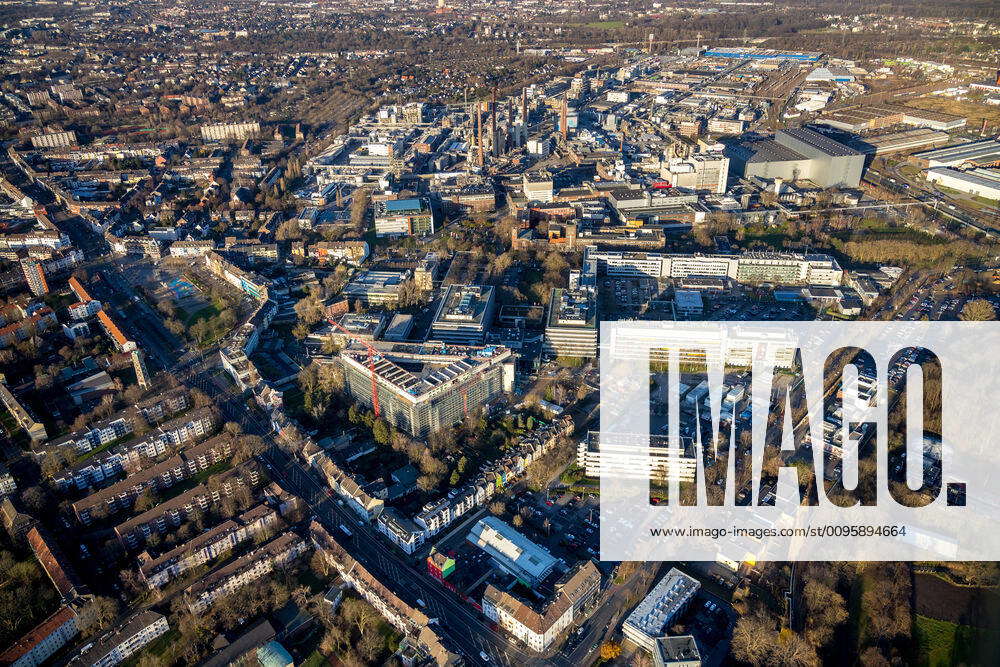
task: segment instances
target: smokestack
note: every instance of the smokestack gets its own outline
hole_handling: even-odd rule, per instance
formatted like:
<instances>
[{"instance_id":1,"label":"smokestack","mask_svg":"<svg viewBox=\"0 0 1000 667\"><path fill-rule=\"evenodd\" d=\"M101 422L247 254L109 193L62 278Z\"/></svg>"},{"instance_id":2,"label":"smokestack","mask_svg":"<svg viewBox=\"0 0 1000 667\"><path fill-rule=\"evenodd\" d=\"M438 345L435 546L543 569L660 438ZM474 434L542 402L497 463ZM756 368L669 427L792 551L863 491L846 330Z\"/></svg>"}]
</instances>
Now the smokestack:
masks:
<instances>
[{"instance_id":1,"label":"smokestack","mask_svg":"<svg viewBox=\"0 0 1000 667\"><path fill-rule=\"evenodd\" d=\"M562 139L565 141L568 135L568 101L565 95L564 95L560 119L560 131Z\"/></svg>"},{"instance_id":2,"label":"smokestack","mask_svg":"<svg viewBox=\"0 0 1000 667\"><path fill-rule=\"evenodd\" d=\"M491 151L494 156L499 156L499 144L497 132L497 109L498 105L497 96L498 89L496 83L493 87L491 109Z\"/></svg>"},{"instance_id":3,"label":"smokestack","mask_svg":"<svg viewBox=\"0 0 1000 667\"><path fill-rule=\"evenodd\" d=\"M481 169L484 165L483 140L481 111L481 106L479 102L476 102L476 120L475 118L476 125L477 139L478 161L478 165Z\"/></svg>"}]
</instances>

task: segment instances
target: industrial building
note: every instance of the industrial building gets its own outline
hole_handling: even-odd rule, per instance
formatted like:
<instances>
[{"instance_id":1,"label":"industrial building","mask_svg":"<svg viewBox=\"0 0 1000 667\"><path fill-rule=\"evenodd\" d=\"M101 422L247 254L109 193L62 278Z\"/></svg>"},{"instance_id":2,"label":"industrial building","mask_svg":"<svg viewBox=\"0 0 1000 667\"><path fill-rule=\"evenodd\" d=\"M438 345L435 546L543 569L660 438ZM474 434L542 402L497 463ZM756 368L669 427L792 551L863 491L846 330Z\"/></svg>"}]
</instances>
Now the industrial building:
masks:
<instances>
[{"instance_id":1,"label":"industrial building","mask_svg":"<svg viewBox=\"0 0 1000 667\"><path fill-rule=\"evenodd\" d=\"M470 345L481 343L492 323L495 307L495 291L493 287L476 285L456 285L448 287L440 303L431 326L431 339L451 344Z\"/></svg>"},{"instance_id":2,"label":"industrial building","mask_svg":"<svg viewBox=\"0 0 1000 667\"><path fill-rule=\"evenodd\" d=\"M924 168L947 167L954 167L963 169L979 167L995 167L1000 166L1000 142L996 139L986 139L978 141L969 142L917 153L912 156L912 160L918 165Z\"/></svg>"},{"instance_id":3,"label":"industrial building","mask_svg":"<svg viewBox=\"0 0 1000 667\"><path fill-rule=\"evenodd\" d=\"M758 178L769 180L780 179L791 181L808 180L823 188L841 187L856 188L860 183L865 160L863 154L820 133L804 127L778 131L772 139L742 142L728 147L727 152L731 159L733 172L747 179Z\"/></svg>"},{"instance_id":4,"label":"industrial building","mask_svg":"<svg viewBox=\"0 0 1000 667\"><path fill-rule=\"evenodd\" d=\"M377 356L373 357L374 379L381 416L396 427L415 437L425 437L433 431L459 423L466 415L500 395L513 389L514 361L510 350L501 346L426 346L400 343L377 345ZM340 356L345 372L345 390L357 401L367 408L374 408L373 391L373 372L369 367L368 350L345 349Z\"/></svg>"},{"instance_id":5,"label":"industrial building","mask_svg":"<svg viewBox=\"0 0 1000 667\"><path fill-rule=\"evenodd\" d=\"M373 202L375 234L380 237L419 236L426 236L434 233L435 229L433 212L429 200L421 197Z\"/></svg>"},{"instance_id":6,"label":"industrial building","mask_svg":"<svg viewBox=\"0 0 1000 667\"><path fill-rule=\"evenodd\" d=\"M944 167L939 167L928 170L926 179L931 183L967 194L993 200L1000 200L1000 170L992 169L976 169L965 171Z\"/></svg>"},{"instance_id":7,"label":"industrial building","mask_svg":"<svg viewBox=\"0 0 1000 667\"><path fill-rule=\"evenodd\" d=\"M667 179L671 185L675 187L718 194L725 193L728 179L730 159L720 152L713 152L695 153L685 159L673 158L661 169L661 177Z\"/></svg>"},{"instance_id":8,"label":"industrial building","mask_svg":"<svg viewBox=\"0 0 1000 667\"><path fill-rule=\"evenodd\" d=\"M745 60L791 60L805 62L814 62L819 60L823 54L819 52L797 52L745 47L710 47L704 53L705 57Z\"/></svg>"},{"instance_id":9,"label":"industrial building","mask_svg":"<svg viewBox=\"0 0 1000 667\"><path fill-rule=\"evenodd\" d=\"M966 126L967 119L963 116L903 106L882 104L884 105L869 105L834 111L821 116L816 122L820 124L851 132L859 133L902 125L906 125L944 131L956 130Z\"/></svg>"},{"instance_id":10,"label":"industrial building","mask_svg":"<svg viewBox=\"0 0 1000 667\"><path fill-rule=\"evenodd\" d=\"M896 132L892 132L875 136L866 136L849 142L851 147L867 155L882 156L897 153L929 148L946 144L950 138L946 132L922 128L915 128Z\"/></svg>"},{"instance_id":11,"label":"industrial building","mask_svg":"<svg viewBox=\"0 0 1000 667\"><path fill-rule=\"evenodd\" d=\"M482 549L490 556L497 567L513 576L526 586L533 588L552 573L560 561L545 549L535 543L495 516L487 516L477 522L466 537L469 542Z\"/></svg>"},{"instance_id":12,"label":"industrial building","mask_svg":"<svg viewBox=\"0 0 1000 667\"><path fill-rule=\"evenodd\" d=\"M596 290L590 288L568 289L553 288L550 294L542 350L546 354L559 357L593 358L597 356L598 342L598 311Z\"/></svg>"},{"instance_id":13,"label":"industrial building","mask_svg":"<svg viewBox=\"0 0 1000 667\"><path fill-rule=\"evenodd\" d=\"M627 618L622 627L623 635L641 648L653 654L656 650L657 639L665 635L665 631L686 609L695 596L700 587L700 582L673 567L633 611Z\"/></svg>"},{"instance_id":14,"label":"industrial building","mask_svg":"<svg viewBox=\"0 0 1000 667\"><path fill-rule=\"evenodd\" d=\"M617 277L649 277L659 279L682 279L694 276L728 278L742 282L773 282L835 286L842 282L843 271L835 258L829 255L782 252L746 252L740 255L676 254L598 250L597 246L588 246L585 252L585 260L595 260L600 271L605 275Z\"/></svg>"}]
</instances>

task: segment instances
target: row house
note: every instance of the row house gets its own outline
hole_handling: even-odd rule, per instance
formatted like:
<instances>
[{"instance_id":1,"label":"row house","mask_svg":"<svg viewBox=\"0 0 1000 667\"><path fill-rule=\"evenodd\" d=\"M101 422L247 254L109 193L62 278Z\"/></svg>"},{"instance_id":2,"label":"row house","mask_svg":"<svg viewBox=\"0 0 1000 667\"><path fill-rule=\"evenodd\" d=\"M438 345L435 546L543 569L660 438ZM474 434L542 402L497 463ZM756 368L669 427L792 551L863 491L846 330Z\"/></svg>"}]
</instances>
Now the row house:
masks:
<instances>
[{"instance_id":1,"label":"row house","mask_svg":"<svg viewBox=\"0 0 1000 667\"><path fill-rule=\"evenodd\" d=\"M164 490L225 460L233 453L232 439L226 435L221 435L189 448L165 460L131 474L123 480L88 496L72 504L74 512L79 520L85 525L89 525L92 519L92 513L100 508L105 508L108 514L130 509L140 495L148 489L156 492Z\"/></svg>"},{"instance_id":2,"label":"row house","mask_svg":"<svg viewBox=\"0 0 1000 667\"><path fill-rule=\"evenodd\" d=\"M461 657L445 647L426 614L409 605L381 582L341 547L318 521L312 520L309 529L309 536L312 544L337 571L340 577L397 629L405 635L404 642L419 649L429 664L446 665L461 665Z\"/></svg>"},{"instance_id":3,"label":"row house","mask_svg":"<svg viewBox=\"0 0 1000 667\"><path fill-rule=\"evenodd\" d=\"M210 572L185 590L184 594L189 610L194 614L201 614L208 610L215 601L253 582L270 573L277 567L292 561L310 548L310 543L294 532L290 531L276 537L243 556Z\"/></svg>"},{"instance_id":4,"label":"row house","mask_svg":"<svg viewBox=\"0 0 1000 667\"><path fill-rule=\"evenodd\" d=\"M241 543L252 539L279 524L279 515L276 510L264 504L260 504L182 544L154 559L145 552L139 555L139 574L150 588L160 588L190 569L197 567L231 550Z\"/></svg>"}]
</instances>

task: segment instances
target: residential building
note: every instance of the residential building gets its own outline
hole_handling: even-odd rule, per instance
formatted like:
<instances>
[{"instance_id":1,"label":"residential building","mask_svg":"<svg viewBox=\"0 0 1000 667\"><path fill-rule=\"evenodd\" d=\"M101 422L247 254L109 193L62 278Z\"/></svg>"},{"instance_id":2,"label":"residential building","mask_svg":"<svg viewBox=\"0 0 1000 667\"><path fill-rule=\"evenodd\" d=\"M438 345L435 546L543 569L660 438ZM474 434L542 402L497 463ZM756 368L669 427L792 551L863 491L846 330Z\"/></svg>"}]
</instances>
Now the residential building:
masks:
<instances>
[{"instance_id":1,"label":"residential building","mask_svg":"<svg viewBox=\"0 0 1000 667\"><path fill-rule=\"evenodd\" d=\"M310 543L294 532L289 531L272 539L246 554L208 573L186 589L184 594L189 610L195 614L203 614L218 599L272 572L276 567L292 561L310 548Z\"/></svg>"},{"instance_id":2,"label":"residential building","mask_svg":"<svg viewBox=\"0 0 1000 667\"><path fill-rule=\"evenodd\" d=\"M165 490L184 480L220 463L227 462L233 452L231 437L224 434L188 448L164 460L136 471L118 482L89 495L71 505L79 520L85 525L90 524L92 513L98 509L102 515L108 515L131 508L138 497L147 491L157 493Z\"/></svg>"},{"instance_id":3,"label":"residential building","mask_svg":"<svg viewBox=\"0 0 1000 667\"><path fill-rule=\"evenodd\" d=\"M69 665L79 664L91 667L112 667L119 664L168 631L169 627L166 616L147 609L132 616L123 623L90 644L88 648L70 659Z\"/></svg>"},{"instance_id":4,"label":"residential building","mask_svg":"<svg viewBox=\"0 0 1000 667\"><path fill-rule=\"evenodd\" d=\"M13 667L36 667L41 665L78 634L77 614L71 606L64 605L0 654L0 664L9 665Z\"/></svg>"},{"instance_id":5,"label":"residential building","mask_svg":"<svg viewBox=\"0 0 1000 667\"><path fill-rule=\"evenodd\" d=\"M30 258L21 259L19 263L30 292L36 296L41 296L48 293L49 287L46 278L45 271L41 262L36 259Z\"/></svg>"},{"instance_id":6,"label":"residential building","mask_svg":"<svg viewBox=\"0 0 1000 667\"><path fill-rule=\"evenodd\" d=\"M584 609L596 600L600 587L601 577L600 572L592 561L583 561L566 573L556 584L554 597L546 603L529 602L521 599L509 592L500 590L491 584L487 586L482 599L482 609L484 616L497 624L536 652L542 652L551 647L556 639L577 619L581 617Z\"/></svg>"},{"instance_id":7,"label":"residential building","mask_svg":"<svg viewBox=\"0 0 1000 667\"><path fill-rule=\"evenodd\" d=\"M201 127L201 132L202 138L206 141L241 141L258 136L261 132L261 125L257 122L250 122L246 123L225 123L205 125Z\"/></svg>"},{"instance_id":8,"label":"residential building","mask_svg":"<svg viewBox=\"0 0 1000 667\"><path fill-rule=\"evenodd\" d=\"M279 516L277 511L266 505L260 504L231 519L152 559L145 552L139 556L139 574L150 588L160 588L189 570L230 551L241 543L254 539L279 525Z\"/></svg>"},{"instance_id":9,"label":"residential building","mask_svg":"<svg viewBox=\"0 0 1000 667\"><path fill-rule=\"evenodd\" d=\"M38 444L44 442L47 438L47 432L44 425L37 420L33 413L20 402L9 389L4 381L0 381L0 403L12 417L18 426L26 432L32 444Z\"/></svg>"}]
</instances>

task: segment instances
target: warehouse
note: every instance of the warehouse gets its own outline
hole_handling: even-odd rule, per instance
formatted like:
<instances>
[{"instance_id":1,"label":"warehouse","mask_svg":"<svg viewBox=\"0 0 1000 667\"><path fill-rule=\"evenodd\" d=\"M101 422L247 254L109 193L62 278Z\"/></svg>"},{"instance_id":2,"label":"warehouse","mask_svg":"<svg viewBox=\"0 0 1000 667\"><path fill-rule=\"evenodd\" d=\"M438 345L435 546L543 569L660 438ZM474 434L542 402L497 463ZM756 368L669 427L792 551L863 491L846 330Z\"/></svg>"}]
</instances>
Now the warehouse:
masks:
<instances>
[{"instance_id":1,"label":"warehouse","mask_svg":"<svg viewBox=\"0 0 1000 667\"><path fill-rule=\"evenodd\" d=\"M858 187L865 160L864 154L805 127L778 131L772 139L742 142L728 148L733 171L746 179L757 178L771 180L779 178L790 181L809 180L821 187Z\"/></svg>"},{"instance_id":2,"label":"warehouse","mask_svg":"<svg viewBox=\"0 0 1000 667\"><path fill-rule=\"evenodd\" d=\"M962 168L1000 166L1000 142L995 139L985 139L941 148L915 154L912 159L920 166L925 168L944 167L957 167Z\"/></svg>"},{"instance_id":3,"label":"warehouse","mask_svg":"<svg viewBox=\"0 0 1000 667\"><path fill-rule=\"evenodd\" d=\"M1000 199L1000 171L988 169L976 169L964 172L959 170L945 167L931 168L927 173L927 178L929 182L975 196L996 201Z\"/></svg>"}]
</instances>

